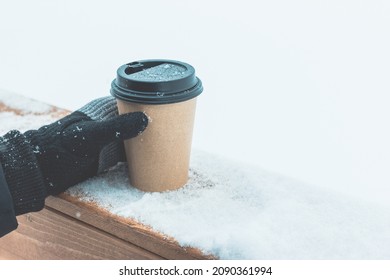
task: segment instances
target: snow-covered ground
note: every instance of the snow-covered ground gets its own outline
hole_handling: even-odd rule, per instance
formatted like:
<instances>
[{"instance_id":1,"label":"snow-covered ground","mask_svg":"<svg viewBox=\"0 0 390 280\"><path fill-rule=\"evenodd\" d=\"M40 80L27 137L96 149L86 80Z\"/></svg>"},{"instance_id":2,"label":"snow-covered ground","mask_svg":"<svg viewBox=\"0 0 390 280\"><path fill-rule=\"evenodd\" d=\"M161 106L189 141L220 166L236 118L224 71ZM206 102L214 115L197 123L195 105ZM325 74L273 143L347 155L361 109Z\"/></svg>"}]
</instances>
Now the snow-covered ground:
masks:
<instances>
[{"instance_id":1,"label":"snow-covered ground","mask_svg":"<svg viewBox=\"0 0 390 280\"><path fill-rule=\"evenodd\" d=\"M273 173L245 163L234 161L212 154L193 149L190 171L190 180L186 186L176 191L160 193L145 193L129 186L126 167L124 163L119 164L107 172L68 189L68 193L86 201L91 201L117 215L132 218L150 226L155 230L175 238L182 246L193 246L222 259L390 259L390 207L364 202L338 192L306 184L279 174ZM16 103L19 109L29 115L22 117L10 112L0 112L0 135L11 129L25 130L42 126L56 120L47 114L49 107L36 102ZM12 106L18 100L10 97L8 93L0 91L0 101Z\"/></svg>"}]
</instances>

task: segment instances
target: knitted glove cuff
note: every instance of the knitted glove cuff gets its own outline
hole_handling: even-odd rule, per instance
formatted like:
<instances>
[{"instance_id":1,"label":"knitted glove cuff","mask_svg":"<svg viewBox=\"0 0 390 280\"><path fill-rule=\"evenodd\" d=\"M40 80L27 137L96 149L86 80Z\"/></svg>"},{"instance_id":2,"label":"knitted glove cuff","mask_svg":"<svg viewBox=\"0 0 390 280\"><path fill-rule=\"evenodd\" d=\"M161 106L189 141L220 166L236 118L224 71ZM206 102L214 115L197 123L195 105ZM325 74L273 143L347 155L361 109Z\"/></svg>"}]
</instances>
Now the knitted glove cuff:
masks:
<instances>
[{"instance_id":1,"label":"knitted glove cuff","mask_svg":"<svg viewBox=\"0 0 390 280\"><path fill-rule=\"evenodd\" d=\"M41 173L34 153L26 137L18 131L14 130L1 137L0 138L0 160L4 170L4 174L13 200L15 212L16 215L20 215L29 212L42 210L44 206L44 201L47 195L47 193Z\"/></svg>"},{"instance_id":2,"label":"knitted glove cuff","mask_svg":"<svg viewBox=\"0 0 390 280\"><path fill-rule=\"evenodd\" d=\"M78 110L78 111L83 113L95 121L100 121L108 119L117 116L118 112L116 103L116 99L111 96L107 96L93 100ZM99 155L98 169L97 173L99 174L103 172L107 169L115 165L119 162L125 162L125 154L123 144L117 142L113 142L103 147Z\"/></svg>"},{"instance_id":3,"label":"knitted glove cuff","mask_svg":"<svg viewBox=\"0 0 390 280\"><path fill-rule=\"evenodd\" d=\"M77 110L78 111L83 113L89 117L93 120L98 121L105 120L114 117L118 115L118 112L115 98L111 96L106 96L108 97L104 97L96 99L83 106L83 107Z\"/></svg>"}]
</instances>

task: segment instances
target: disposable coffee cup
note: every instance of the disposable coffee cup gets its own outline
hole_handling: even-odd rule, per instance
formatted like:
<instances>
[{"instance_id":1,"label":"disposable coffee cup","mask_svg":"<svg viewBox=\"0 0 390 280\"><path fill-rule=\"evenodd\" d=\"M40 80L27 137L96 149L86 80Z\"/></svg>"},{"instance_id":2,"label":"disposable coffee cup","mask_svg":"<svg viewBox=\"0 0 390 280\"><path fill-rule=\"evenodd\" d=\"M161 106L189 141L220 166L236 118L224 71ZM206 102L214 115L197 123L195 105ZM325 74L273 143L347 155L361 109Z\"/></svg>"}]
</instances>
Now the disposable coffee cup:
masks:
<instances>
[{"instance_id":1,"label":"disposable coffee cup","mask_svg":"<svg viewBox=\"0 0 390 280\"><path fill-rule=\"evenodd\" d=\"M171 60L141 60L123 65L117 70L117 76L111 85L111 94L116 97L119 114L141 111L148 116L149 122L145 131L140 135L124 142L128 168L130 184L138 189L149 192L158 192L177 189L185 185L188 180L188 175L197 96L203 91L202 83L195 75L195 70L190 64Z\"/></svg>"}]
</instances>

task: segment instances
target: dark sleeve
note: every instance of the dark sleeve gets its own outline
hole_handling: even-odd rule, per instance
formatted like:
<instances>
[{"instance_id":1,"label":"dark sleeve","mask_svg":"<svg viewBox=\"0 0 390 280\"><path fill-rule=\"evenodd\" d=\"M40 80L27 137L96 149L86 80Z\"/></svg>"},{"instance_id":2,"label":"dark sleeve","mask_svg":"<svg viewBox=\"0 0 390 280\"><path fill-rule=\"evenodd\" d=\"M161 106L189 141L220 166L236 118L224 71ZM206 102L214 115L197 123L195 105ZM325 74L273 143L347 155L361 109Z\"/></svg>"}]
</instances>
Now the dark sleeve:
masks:
<instances>
[{"instance_id":1,"label":"dark sleeve","mask_svg":"<svg viewBox=\"0 0 390 280\"><path fill-rule=\"evenodd\" d=\"M13 201L6 181L1 163L0 164L0 237L1 237L12 231L16 229L18 225L17 222L13 204Z\"/></svg>"},{"instance_id":2,"label":"dark sleeve","mask_svg":"<svg viewBox=\"0 0 390 280\"><path fill-rule=\"evenodd\" d=\"M0 160L3 170L3 176L8 186L8 190L11 196L15 214L16 216L31 212L40 211L44 206L44 202L47 195L46 189L40 169L38 165L36 157L27 138L17 130L12 130L2 137L0 143Z\"/></svg>"},{"instance_id":3,"label":"dark sleeve","mask_svg":"<svg viewBox=\"0 0 390 280\"><path fill-rule=\"evenodd\" d=\"M47 195L46 189L41 172L38 165L36 157L28 140L25 136L18 131L14 130L0 138L0 237L17 228L17 222L15 216L35 211L40 211L44 206L44 201Z\"/></svg>"}]
</instances>

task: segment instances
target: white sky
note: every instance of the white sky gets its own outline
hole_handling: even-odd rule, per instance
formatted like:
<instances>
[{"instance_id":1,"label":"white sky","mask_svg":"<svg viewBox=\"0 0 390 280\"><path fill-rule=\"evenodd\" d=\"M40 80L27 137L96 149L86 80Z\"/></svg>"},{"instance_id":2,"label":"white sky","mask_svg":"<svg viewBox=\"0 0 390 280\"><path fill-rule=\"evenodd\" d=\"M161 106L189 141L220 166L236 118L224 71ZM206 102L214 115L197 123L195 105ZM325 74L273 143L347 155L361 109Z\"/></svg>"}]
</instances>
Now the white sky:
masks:
<instances>
[{"instance_id":1,"label":"white sky","mask_svg":"<svg viewBox=\"0 0 390 280\"><path fill-rule=\"evenodd\" d=\"M390 133L389 129L390 77L390 3L385 1L190 1L42 1L15 1L0 1L0 88L9 90L65 108L76 109L95 97L107 95L116 70L122 64L140 59L153 58L167 58L185 61L193 65L203 82L205 90L199 98L193 147L221 154L317 185L381 203L388 203L390 195Z\"/></svg>"}]
</instances>

